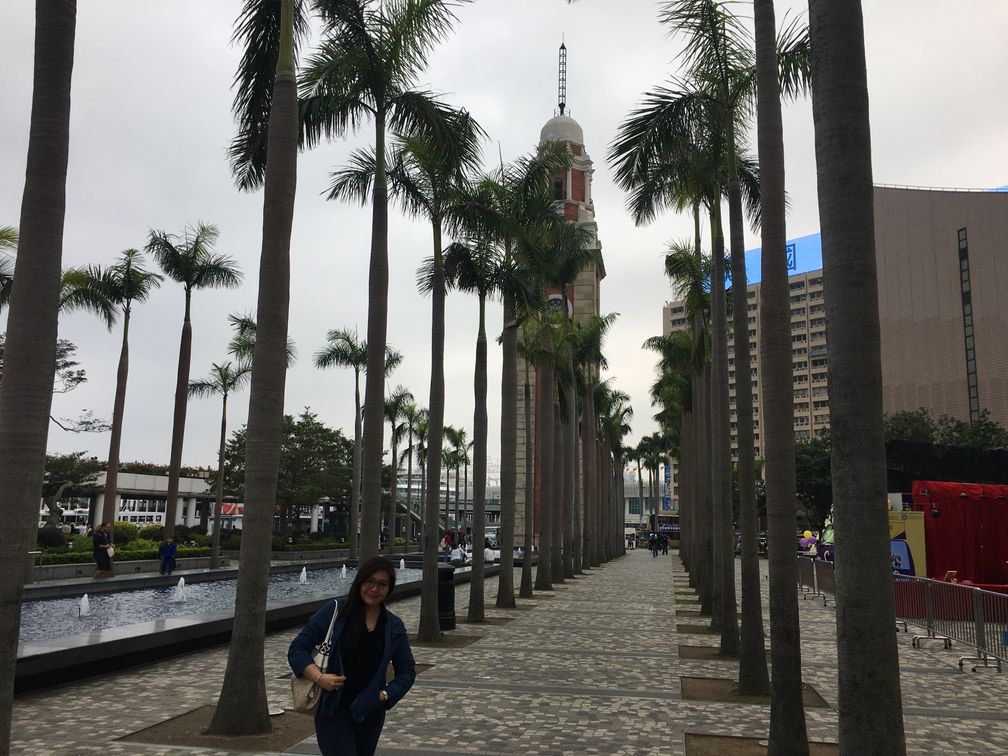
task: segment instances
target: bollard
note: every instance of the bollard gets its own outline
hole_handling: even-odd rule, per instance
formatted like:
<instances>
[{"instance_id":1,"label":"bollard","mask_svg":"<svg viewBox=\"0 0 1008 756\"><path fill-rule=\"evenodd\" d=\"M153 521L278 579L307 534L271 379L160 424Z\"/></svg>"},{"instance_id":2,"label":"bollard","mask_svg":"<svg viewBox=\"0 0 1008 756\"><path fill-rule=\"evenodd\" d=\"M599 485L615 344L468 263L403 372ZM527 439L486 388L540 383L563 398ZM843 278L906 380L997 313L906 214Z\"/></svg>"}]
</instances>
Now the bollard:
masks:
<instances>
[{"instance_id":1,"label":"bollard","mask_svg":"<svg viewBox=\"0 0 1008 756\"><path fill-rule=\"evenodd\" d=\"M439 563L437 577L438 588L437 592L439 623L439 628L443 631L456 629L454 581L454 573L455 569L451 564Z\"/></svg>"}]
</instances>

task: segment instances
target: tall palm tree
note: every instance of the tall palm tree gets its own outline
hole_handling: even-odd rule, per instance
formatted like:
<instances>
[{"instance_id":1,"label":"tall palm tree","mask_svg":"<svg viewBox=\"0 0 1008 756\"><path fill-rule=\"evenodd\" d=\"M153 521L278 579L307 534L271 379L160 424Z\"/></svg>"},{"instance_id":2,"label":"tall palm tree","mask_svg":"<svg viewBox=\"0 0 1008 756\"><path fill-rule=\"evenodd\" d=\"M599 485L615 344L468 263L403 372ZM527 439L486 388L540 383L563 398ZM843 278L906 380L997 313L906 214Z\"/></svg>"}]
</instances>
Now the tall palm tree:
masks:
<instances>
[{"instance_id":1,"label":"tall palm tree","mask_svg":"<svg viewBox=\"0 0 1008 756\"><path fill-rule=\"evenodd\" d=\"M410 548L410 542L413 530L413 510L412 503L413 481L413 462L415 457L419 459L414 448L414 439L419 439L426 434L425 428L421 434L421 424L426 422L426 411L418 407L413 403L409 403L403 410L403 416L407 441L407 445L400 456L407 461L407 510L408 514L407 521L407 533L403 551L408 552ZM401 465L402 459L395 463ZM422 497L421 499L421 513L422 511Z\"/></svg>"},{"instance_id":2,"label":"tall palm tree","mask_svg":"<svg viewBox=\"0 0 1008 756\"><path fill-rule=\"evenodd\" d=\"M837 547L837 600L839 736L841 753L885 752L895 754L905 753L897 642L891 630L895 617L884 528L886 479L882 408L882 383L879 314L877 296L872 165L863 19L860 0L827 3L811 0L809 9L812 40L812 93L827 316L831 325L829 367L834 517ZM875 733L885 719L890 725Z\"/></svg>"},{"instance_id":3,"label":"tall palm tree","mask_svg":"<svg viewBox=\"0 0 1008 756\"><path fill-rule=\"evenodd\" d=\"M404 386L399 386L386 397L384 405L384 417L391 427L392 477L390 495L390 507L388 524L390 532L390 542L386 549L391 552L395 552L395 540L397 533L396 523L398 514L398 488L399 446L407 432L406 424L405 411L408 406L412 406L414 399L412 394Z\"/></svg>"},{"instance_id":4,"label":"tall palm tree","mask_svg":"<svg viewBox=\"0 0 1008 756\"><path fill-rule=\"evenodd\" d=\"M19 254L14 269L19 284L12 294L8 313L4 361L5 380L0 383L0 486L10 518L0 534L0 554L25 554L33 542L41 493L57 343L57 321L69 138L70 92L76 21L76 0L56 0L37 5L32 103L25 182L21 209ZM10 741L14 672L19 629L23 570L5 570L0 582L0 682L0 750L6 750Z\"/></svg>"},{"instance_id":5,"label":"tall palm tree","mask_svg":"<svg viewBox=\"0 0 1008 756\"><path fill-rule=\"evenodd\" d=\"M193 291L206 288L236 288L244 278L236 262L230 257L216 253L214 247L219 236L218 228L209 224L200 223L189 227L179 236L159 230L151 231L146 251L152 255L166 276L182 285L185 297L183 322L180 342L172 433L165 526L165 537L174 535L178 499L178 491L187 406L189 376L192 344L191 303ZM287 366L280 354L281 364Z\"/></svg>"},{"instance_id":6,"label":"tall palm tree","mask_svg":"<svg viewBox=\"0 0 1008 756\"><path fill-rule=\"evenodd\" d=\"M443 260L443 235L446 224L451 228L459 190L467 181L466 175L475 169L479 161L479 143L483 133L477 123L465 112L442 109L443 131L436 139L423 132L400 135L393 147L391 165L386 177L388 189L409 214L430 220L433 234L433 257L428 269L419 276L418 288L432 295L431 379L429 401L428 482L432 489L426 493L428 501L435 500L440 479L440 457L436 450L441 449L444 421L444 315L445 290ZM440 637L436 600L438 525L436 510L431 510L432 521L424 523L424 590L421 597L420 635L429 641ZM334 174L329 197L365 202L378 188L378 153L354 152L349 167Z\"/></svg>"},{"instance_id":7,"label":"tall palm tree","mask_svg":"<svg viewBox=\"0 0 1008 756\"><path fill-rule=\"evenodd\" d=\"M279 6L247 0L236 37L246 43L234 109L240 113L236 145L265 147L263 222L256 327L247 429L245 509L231 648L219 699L227 704L216 708L207 732L226 735L241 735L268 732L271 728L266 697L264 666L265 618L270 548L282 437L283 407L287 362L291 233L296 186L298 138L295 51L300 28L294 0L282 0ZM208 254L196 270L206 266L207 275L195 278L205 284L236 285L241 278L229 259ZM163 245L161 239L155 247L173 271L182 273L189 265L176 265L175 245ZM181 370L175 396L186 393L189 355L185 354L185 373ZM169 508L174 508L178 474L173 455L174 493L169 478ZM183 346L187 344L189 288L187 284L187 315L183 329ZM261 33L263 16L272 32ZM257 93L267 93L263 98L247 98Z\"/></svg>"},{"instance_id":8,"label":"tall palm tree","mask_svg":"<svg viewBox=\"0 0 1008 756\"><path fill-rule=\"evenodd\" d=\"M360 497L362 430L363 416L359 383L361 372L367 369L367 342L359 339L356 333L346 328L328 331L326 345L315 353L314 360L315 367L321 369L332 367L351 367L354 372L355 402L354 437L350 515L349 524L350 559L358 558L358 549ZM402 355L386 345L385 370L386 377L402 362Z\"/></svg>"},{"instance_id":9,"label":"tall palm tree","mask_svg":"<svg viewBox=\"0 0 1008 756\"><path fill-rule=\"evenodd\" d=\"M449 288L476 294L478 303L478 325L474 373L473 465L473 560L469 603L467 615L468 622L481 623L485 618L484 595L484 579L485 571L484 556L487 447L488 426L487 413L487 392L488 388L487 361L486 303L497 287L501 264L500 254L493 244L481 244L477 241L472 244L454 244L446 252L444 260L446 282Z\"/></svg>"},{"instance_id":10,"label":"tall palm tree","mask_svg":"<svg viewBox=\"0 0 1008 756\"><path fill-rule=\"evenodd\" d=\"M795 470L793 420L793 389L790 329L790 294L787 271L785 174L781 98L776 45L777 28L772 0L754 0L758 149L760 170L761 238L761 293L760 314L763 427L764 478L767 497L769 585L772 644L771 648L772 688L770 729L777 753L808 751L806 729L799 726L805 715L800 701L791 693L793 680L801 678L800 638L797 598L793 587L797 582L797 567L793 551L794 532ZM746 602L745 569L743 573L743 624L752 609ZM743 658L746 654L747 636L743 625ZM743 540L743 562L745 566L747 542Z\"/></svg>"},{"instance_id":11,"label":"tall palm tree","mask_svg":"<svg viewBox=\"0 0 1008 756\"><path fill-rule=\"evenodd\" d=\"M450 151L451 118L453 113L427 92L417 88L417 81L435 44L446 37L456 20L453 9L466 0L404 0L390 4L355 0L326 6L326 31L318 52L311 57L304 71L301 110L305 141L310 147L324 137L341 136L370 117L374 125L374 173L372 193L372 236L368 295L367 360L362 466L363 516L360 553L362 559L376 554L380 514L383 443L384 363L387 328L388 292L388 186L386 166L386 140L389 129L424 139L427 143ZM431 402L432 415L437 415L437 407Z\"/></svg>"},{"instance_id":12,"label":"tall palm tree","mask_svg":"<svg viewBox=\"0 0 1008 756\"><path fill-rule=\"evenodd\" d=\"M164 277L144 269L144 258L137 249L127 249L121 253L120 259L109 269L109 296L121 311L123 318L123 329L121 350L119 359L104 493L104 503L101 521L113 522L117 509L117 484L121 438L129 365L128 335L133 303L146 301L151 291L159 286Z\"/></svg>"},{"instance_id":13,"label":"tall palm tree","mask_svg":"<svg viewBox=\"0 0 1008 756\"><path fill-rule=\"evenodd\" d=\"M188 396L198 398L221 397L222 406L217 478L216 499L213 520L213 536L211 554L211 570L220 567L220 536L222 521L224 466L227 426L227 402L229 396L245 386L251 377L251 365L246 362L226 362L222 364L212 363L208 377L190 382L188 386Z\"/></svg>"},{"instance_id":14,"label":"tall palm tree","mask_svg":"<svg viewBox=\"0 0 1008 756\"><path fill-rule=\"evenodd\" d=\"M600 371L608 367L603 348L606 335L615 322L617 315L613 313L604 316L593 316L585 323L576 328L574 349L582 411L582 448L584 513L582 534L584 555L583 562L588 568L600 565L600 534L598 527L601 493L597 484L597 437L598 419L594 399L594 389L598 381Z\"/></svg>"},{"instance_id":15,"label":"tall palm tree","mask_svg":"<svg viewBox=\"0 0 1008 756\"><path fill-rule=\"evenodd\" d=\"M458 428L450 426L445 426L444 433L444 438L450 450L449 458L455 474L455 516L454 520L456 528L462 528L459 505L460 487L460 472L464 455L464 450L467 444L467 431L463 428ZM450 502L446 500L446 521L447 519Z\"/></svg>"}]
</instances>

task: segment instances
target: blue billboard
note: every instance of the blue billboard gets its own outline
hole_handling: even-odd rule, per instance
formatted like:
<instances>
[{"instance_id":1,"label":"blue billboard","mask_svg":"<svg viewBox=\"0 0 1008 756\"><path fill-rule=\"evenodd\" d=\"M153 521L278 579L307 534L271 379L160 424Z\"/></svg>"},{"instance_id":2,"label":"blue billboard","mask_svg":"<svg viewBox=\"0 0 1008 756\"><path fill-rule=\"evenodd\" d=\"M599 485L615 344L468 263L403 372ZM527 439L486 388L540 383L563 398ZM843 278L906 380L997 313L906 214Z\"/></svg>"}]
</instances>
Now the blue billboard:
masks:
<instances>
[{"instance_id":1,"label":"blue billboard","mask_svg":"<svg viewBox=\"0 0 1008 756\"><path fill-rule=\"evenodd\" d=\"M788 276L822 269L822 248L821 237L820 233L815 233L786 241ZM759 283L761 279L761 247L745 251L747 284ZM726 265L726 281L730 283L731 279L730 271Z\"/></svg>"}]
</instances>

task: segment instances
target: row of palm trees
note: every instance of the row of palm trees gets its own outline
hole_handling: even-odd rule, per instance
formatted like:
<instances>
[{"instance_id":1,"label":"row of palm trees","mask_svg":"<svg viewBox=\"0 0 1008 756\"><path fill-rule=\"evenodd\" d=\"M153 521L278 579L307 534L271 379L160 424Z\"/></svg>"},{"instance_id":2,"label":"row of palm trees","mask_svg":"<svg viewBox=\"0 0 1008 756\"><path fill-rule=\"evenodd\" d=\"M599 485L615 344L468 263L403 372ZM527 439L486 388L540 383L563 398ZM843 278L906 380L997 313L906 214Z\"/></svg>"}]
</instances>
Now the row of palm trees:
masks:
<instances>
[{"instance_id":1,"label":"row of palm trees","mask_svg":"<svg viewBox=\"0 0 1008 756\"><path fill-rule=\"evenodd\" d=\"M860 2L810 1L810 28L793 21L778 31L772 0L754 0L755 40L729 6L718 0L673 0L662 4L661 19L683 43L683 75L645 94L643 104L626 118L610 151L619 184L629 192L628 207L639 224L649 222L666 209L693 213L694 239L669 245L665 270L682 293L692 330L650 339L644 345L659 353L659 376L651 390L666 447L680 462L682 557L714 631L719 632L721 653L739 657L739 692L771 695L770 752L808 753L808 742L802 698L800 634L796 594L794 454L789 293L785 249L785 206L780 99L813 93L830 350L831 423L843 428L844 448L834 452L834 470L846 473L834 490L835 509L846 529L837 563L838 664L840 670L840 751L905 753L891 594L886 564L884 508L865 505L882 499L885 482L881 435L881 381L871 219L872 195ZM758 567L750 344L744 251L745 211L762 232L761 316L763 433L769 525L770 675L767 670ZM740 633L736 593L731 488L731 440L736 441L742 539ZM734 358L737 434L733 440L729 427L729 353ZM732 290L726 291L722 204L727 200ZM744 136L756 118L760 160L746 157ZM709 259L701 250L701 211L709 217ZM885 729L884 745L870 739Z\"/></svg>"},{"instance_id":2,"label":"row of palm trees","mask_svg":"<svg viewBox=\"0 0 1008 756\"><path fill-rule=\"evenodd\" d=\"M377 551L380 516L388 288L388 203L390 196L431 220L434 244L428 279L432 301L432 359L426 462L428 501L436 500L444 427L444 297L450 281L444 233L477 253L488 249L507 273L525 267L527 286L497 288L504 305L501 455L507 466L517 453L518 332L531 322L526 305L547 285L564 291L574 254L550 259L549 251L584 247L561 239L575 233L556 222L546 180L562 167L562 155L538 154L505 166L476 182L460 180L476 168L480 130L467 113L449 107L416 84L433 46L450 32L460 0L317 0L312 3L246 1L234 36L243 49L234 104L239 129L229 154L241 189L264 189L263 234L248 423L246 509L231 649L218 706L209 731L235 735L270 731L263 670L266 586L285 388L291 232L299 148L342 136L370 120L375 130L372 151L358 154L360 181L334 179L333 196L370 200L373 217L360 469L362 558ZM852 342L831 331L834 443L837 491L838 576L841 746L848 752L903 750L891 598L884 595L885 545L861 533L885 531L879 470L881 435L877 324L872 282L848 280L853 273L872 270L871 179L862 27L859 0L810 0L811 62L826 276L830 322L851 325ZM643 160L628 160L623 180L643 186L670 170L687 192L656 190L656 206L690 206L699 225L699 207L706 205L712 217L711 365L689 379L691 403L683 403L682 438L692 441L692 502L684 512L687 559L702 594L717 598L724 645L734 627L734 585L723 506L727 463L725 383L726 341L720 196L728 193L732 248L741 242L739 123L756 102L743 94L757 86L765 295L776 303L781 323L786 322L783 169L778 92L798 91L800 69L778 66L772 0L756 0L756 65L737 42L738 28L715 0L680 0L663 5L666 20L687 32L688 95L670 112L661 110L672 90L658 90L650 105L687 129L639 129ZM0 385L0 486L16 515L0 534L0 553L23 553L30 542L39 495L53 376L51 360L37 357L56 353L76 0L48 0L37 9L32 111L19 247L9 309L4 381ZM800 750L807 740L800 707L793 556L783 511L794 508L786 493L790 384L771 441L767 433L767 489L771 502L772 750ZM583 548L588 565L615 554L621 543L614 503L629 409L616 391L597 398L584 381L581 392ZM537 318L536 361L541 460L566 457L565 444L545 443L556 424L570 433L570 398L553 379L564 363L555 336L563 317ZM21 583L20 571L5 571L0 587L1 680L0 741L8 742ZM541 570L552 570L557 540L573 536L558 501L580 487L557 484L552 465L544 465ZM426 507L420 637L437 635L435 580L437 512ZM477 491L485 484L485 333L481 327L474 373L474 480ZM504 565L498 603L514 602L508 539L513 537L515 474L502 468ZM181 427L188 384L187 325L183 325L175 427ZM299 52L307 38L309 10L323 22L322 40L297 73ZM569 370L591 376L599 360ZM151 252L170 254L176 242L168 239ZM567 426L553 418L561 404L568 408ZM690 156L690 169L676 170L679 153ZM708 522L706 502L716 502L716 521ZM853 593L866 590L870 601L852 602ZM532 496L526 496L526 522L532 522ZM697 341L705 316L696 313Z\"/></svg>"}]
</instances>

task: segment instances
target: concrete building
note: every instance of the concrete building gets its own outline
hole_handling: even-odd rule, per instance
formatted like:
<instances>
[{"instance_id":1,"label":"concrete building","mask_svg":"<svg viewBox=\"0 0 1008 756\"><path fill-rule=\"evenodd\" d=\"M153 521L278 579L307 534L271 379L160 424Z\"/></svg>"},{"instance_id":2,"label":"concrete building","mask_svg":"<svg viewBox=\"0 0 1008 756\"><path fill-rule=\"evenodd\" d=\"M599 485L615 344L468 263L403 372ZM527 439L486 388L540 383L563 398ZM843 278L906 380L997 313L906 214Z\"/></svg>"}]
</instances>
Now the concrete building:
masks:
<instances>
[{"instance_id":1,"label":"concrete building","mask_svg":"<svg viewBox=\"0 0 1008 756\"><path fill-rule=\"evenodd\" d=\"M889 413L927 408L935 416L946 414L964 420L976 419L985 408L996 421L1008 427L1008 315L1000 300L1008 288L1008 190L952 190L875 186L875 232L882 354L884 412ZM794 401L794 430L796 439L804 439L829 428L828 349L821 239L818 233L788 241ZM754 437L757 458L761 452L762 385L759 367L760 249L746 251L748 316L751 359L749 370L753 385ZM682 301L671 301L663 307L662 322L664 334L688 328ZM735 375L740 368L734 361L734 349L728 346L732 453L736 457ZM677 499L677 465L673 465L673 499Z\"/></svg>"}]
</instances>

